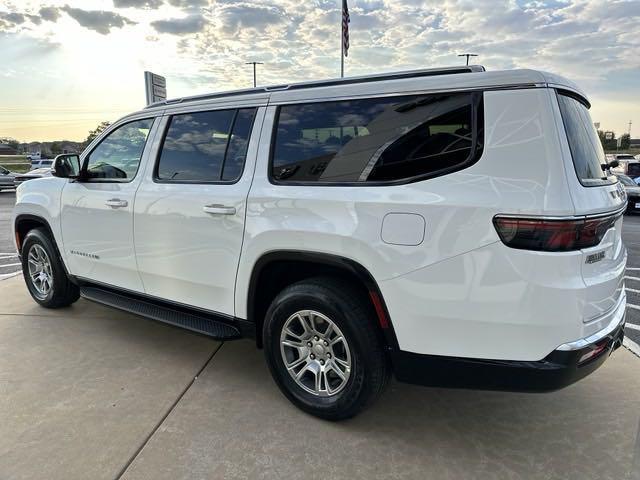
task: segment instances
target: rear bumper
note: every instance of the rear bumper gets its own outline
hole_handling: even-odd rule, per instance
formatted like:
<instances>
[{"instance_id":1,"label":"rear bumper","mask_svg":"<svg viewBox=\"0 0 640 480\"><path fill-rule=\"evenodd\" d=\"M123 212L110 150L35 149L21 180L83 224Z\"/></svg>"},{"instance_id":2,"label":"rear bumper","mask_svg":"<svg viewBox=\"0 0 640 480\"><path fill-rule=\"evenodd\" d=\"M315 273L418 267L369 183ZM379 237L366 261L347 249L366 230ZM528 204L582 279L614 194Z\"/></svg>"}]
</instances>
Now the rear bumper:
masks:
<instances>
[{"instance_id":1,"label":"rear bumper","mask_svg":"<svg viewBox=\"0 0 640 480\"><path fill-rule=\"evenodd\" d=\"M398 381L428 386L528 392L547 392L565 387L585 377L600 367L614 350L621 346L624 336L624 313L617 323L588 338L562 345L540 361L525 361L491 360L425 355L402 351L392 352L392 361L395 375ZM582 360L584 356L595 350L598 354L586 360Z\"/></svg>"}]
</instances>

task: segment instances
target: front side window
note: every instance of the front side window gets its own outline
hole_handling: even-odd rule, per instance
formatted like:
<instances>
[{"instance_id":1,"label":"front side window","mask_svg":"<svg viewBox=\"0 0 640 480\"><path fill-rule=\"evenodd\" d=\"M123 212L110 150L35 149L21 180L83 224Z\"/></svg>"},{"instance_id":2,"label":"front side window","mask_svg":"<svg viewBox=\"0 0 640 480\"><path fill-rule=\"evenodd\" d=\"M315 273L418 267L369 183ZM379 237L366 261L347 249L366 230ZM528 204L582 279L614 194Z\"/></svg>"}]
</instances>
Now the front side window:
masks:
<instances>
[{"instance_id":1,"label":"front side window","mask_svg":"<svg viewBox=\"0 0 640 480\"><path fill-rule=\"evenodd\" d=\"M120 181L129 181L134 178L138 169L147 138L153 123L153 119L143 119L124 124L107 135L93 151L89 154L86 165L86 176L90 179L102 179Z\"/></svg>"},{"instance_id":2,"label":"front side window","mask_svg":"<svg viewBox=\"0 0 640 480\"><path fill-rule=\"evenodd\" d=\"M271 177L278 182L345 182L354 183L400 181L445 173L469 164L480 155L482 147L482 114L481 94L462 93L458 94L403 96L282 106L279 111L275 143L272 156Z\"/></svg>"},{"instance_id":3,"label":"front side window","mask_svg":"<svg viewBox=\"0 0 640 480\"><path fill-rule=\"evenodd\" d=\"M577 99L559 92L558 99L561 114L576 173L581 183L586 186L599 185L610 182L601 166L607 163L605 155L595 127L591 119L587 106Z\"/></svg>"},{"instance_id":4,"label":"front side window","mask_svg":"<svg viewBox=\"0 0 640 480\"><path fill-rule=\"evenodd\" d=\"M246 151L255 109L244 109L242 110L223 110L174 115L171 119L165 138L158 164L156 178L161 181L192 182L203 182L234 181L238 179L244 166Z\"/></svg>"}]
</instances>

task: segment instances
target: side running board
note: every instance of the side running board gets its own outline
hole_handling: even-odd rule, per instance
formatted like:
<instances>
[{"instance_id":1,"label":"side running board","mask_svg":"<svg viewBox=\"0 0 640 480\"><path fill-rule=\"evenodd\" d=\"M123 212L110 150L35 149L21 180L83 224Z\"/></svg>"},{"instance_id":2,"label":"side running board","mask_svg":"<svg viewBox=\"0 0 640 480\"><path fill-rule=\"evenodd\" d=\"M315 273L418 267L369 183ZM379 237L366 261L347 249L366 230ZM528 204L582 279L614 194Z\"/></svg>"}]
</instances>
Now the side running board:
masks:
<instances>
[{"instance_id":1,"label":"side running board","mask_svg":"<svg viewBox=\"0 0 640 480\"><path fill-rule=\"evenodd\" d=\"M203 314L187 312L174 307L157 304L147 300L142 300L134 296L105 289L91 286L84 286L80 288L81 296L89 300L135 314L148 318L190 330L221 340L227 340L236 339L241 337L240 331L233 326Z\"/></svg>"}]
</instances>

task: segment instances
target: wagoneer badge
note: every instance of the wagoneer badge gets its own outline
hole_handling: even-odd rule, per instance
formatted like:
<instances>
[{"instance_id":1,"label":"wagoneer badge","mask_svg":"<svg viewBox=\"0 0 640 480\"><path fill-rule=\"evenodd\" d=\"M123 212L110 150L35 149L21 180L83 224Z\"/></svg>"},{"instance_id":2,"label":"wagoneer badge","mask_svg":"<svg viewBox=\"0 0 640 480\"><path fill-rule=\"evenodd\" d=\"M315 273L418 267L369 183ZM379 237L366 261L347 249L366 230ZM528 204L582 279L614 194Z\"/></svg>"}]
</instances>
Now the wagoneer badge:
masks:
<instances>
[{"instance_id":1,"label":"wagoneer badge","mask_svg":"<svg viewBox=\"0 0 640 480\"><path fill-rule=\"evenodd\" d=\"M605 257L605 251L601 251L596 253L588 255L586 259L586 264L592 264L604 259Z\"/></svg>"}]
</instances>

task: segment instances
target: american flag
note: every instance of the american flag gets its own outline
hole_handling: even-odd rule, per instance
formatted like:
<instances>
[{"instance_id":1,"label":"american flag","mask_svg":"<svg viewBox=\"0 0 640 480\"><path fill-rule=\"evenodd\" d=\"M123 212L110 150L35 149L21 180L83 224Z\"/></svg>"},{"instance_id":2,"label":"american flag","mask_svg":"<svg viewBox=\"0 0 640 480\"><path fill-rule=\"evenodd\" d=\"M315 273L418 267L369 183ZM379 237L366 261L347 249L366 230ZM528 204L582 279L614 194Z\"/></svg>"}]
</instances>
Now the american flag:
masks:
<instances>
[{"instance_id":1,"label":"american flag","mask_svg":"<svg viewBox=\"0 0 640 480\"><path fill-rule=\"evenodd\" d=\"M348 56L349 42L349 26L350 20L347 2L347 0L342 0L342 37L344 57Z\"/></svg>"}]
</instances>

